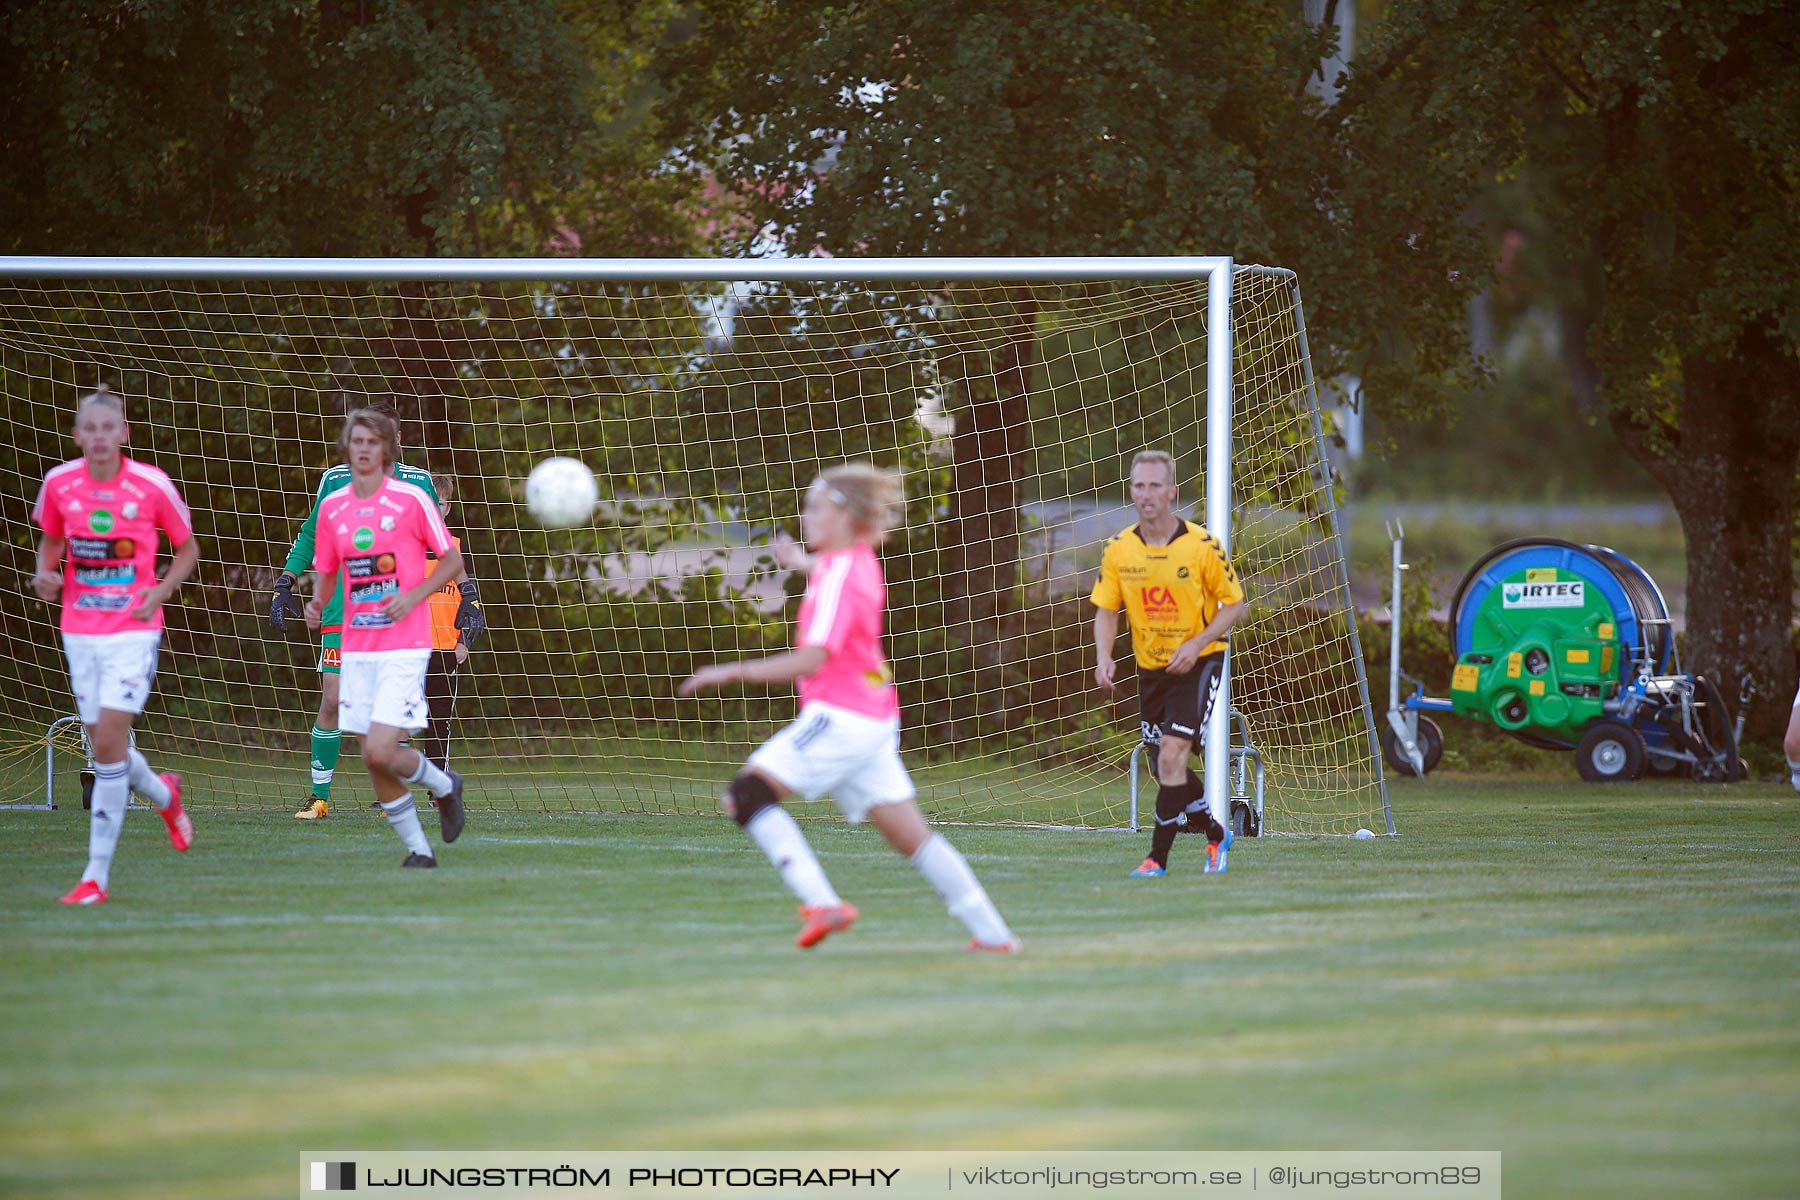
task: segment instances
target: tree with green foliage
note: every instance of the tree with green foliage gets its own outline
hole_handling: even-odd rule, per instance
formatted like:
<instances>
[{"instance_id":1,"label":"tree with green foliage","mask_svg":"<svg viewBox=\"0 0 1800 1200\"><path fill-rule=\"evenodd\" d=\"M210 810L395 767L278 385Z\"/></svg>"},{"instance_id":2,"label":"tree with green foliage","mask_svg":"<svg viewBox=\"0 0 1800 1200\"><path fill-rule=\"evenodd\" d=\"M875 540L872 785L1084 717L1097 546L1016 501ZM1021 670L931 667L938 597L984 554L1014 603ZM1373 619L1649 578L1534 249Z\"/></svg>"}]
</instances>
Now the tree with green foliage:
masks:
<instances>
[{"instance_id":1,"label":"tree with green foliage","mask_svg":"<svg viewBox=\"0 0 1800 1200\"><path fill-rule=\"evenodd\" d=\"M666 112L689 153L739 190L757 222L793 252L917 255L1221 253L1296 267L1306 284L1317 373L1354 369L1378 404L1426 418L1485 377L1468 344L1467 302L1492 279L1493 245L1471 206L1526 164L1552 178L1554 253L1579 266L1590 303L1579 326L1619 440L1674 499L1690 543L1690 660L1728 683L1749 670L1766 682L1791 679L1792 536L1800 436L1795 360L1800 87L1792 53L1800 19L1785 7L1747 0L1699 7L1606 0L1559 6L1494 0L1419 0L1391 5L1333 104L1305 90L1332 48L1331 15L1315 28L1286 3L943 4L925 21L903 0L849 4L702 0L687 7L692 33L660 57ZM969 590L1002 594L1017 550L1017 485L1031 456L1028 395L1036 383L1034 299L1021 290L999 353L951 397L958 417L953 507Z\"/></svg>"},{"instance_id":2,"label":"tree with green foliage","mask_svg":"<svg viewBox=\"0 0 1800 1200\"><path fill-rule=\"evenodd\" d=\"M620 192L609 210L643 217L649 181L641 156L620 153L628 137L601 138L601 126L626 109L666 2L622 0L597 18L589 6L560 0L505 0L474 6L451 0L247 0L227 5L30 1L11 6L0 29L1 125L0 248L10 253L77 254L404 255L540 253L557 222L589 221L604 233L608 208L571 213L559 198L603 172Z\"/></svg>"},{"instance_id":3,"label":"tree with green foliage","mask_svg":"<svg viewBox=\"0 0 1800 1200\"><path fill-rule=\"evenodd\" d=\"M1800 9L1753 0L1684 5L1675 0L1587 0L1574 4L1518 3L1514 0L1403 0L1390 6L1328 119L1338 125L1351 154L1383 182L1358 188L1350 209L1365 245L1405 245L1424 275L1485 279L1491 264L1470 254L1468 205L1525 169L1534 173L1545 252L1573 282L1565 303L1577 348L1590 363L1599 401L1622 448L1666 490L1682 520L1688 547L1688 663L1730 687L1743 672L1754 672L1766 694L1791 686L1796 472L1800 465L1800 87ZM1443 317L1415 311L1398 324L1418 339L1441 340L1454 330ZM1786 714L1767 702L1751 716L1756 736L1775 736Z\"/></svg>"},{"instance_id":4,"label":"tree with green foliage","mask_svg":"<svg viewBox=\"0 0 1800 1200\"><path fill-rule=\"evenodd\" d=\"M789 252L873 255L1146 255L1228 252L1246 260L1291 261L1308 242L1330 242L1330 222L1311 184L1331 135L1313 120L1319 102L1300 87L1329 42L1286 4L1124 0L1088 4L947 2L925 14L906 0L851 3L701 0L686 7L690 28L658 58L668 121L687 155L743 196L758 234L777 238ZM945 549L970 619L1003 619L1018 578L1020 483L1032 468L1031 398L1040 380L1041 296L1016 286L983 336L980 352L938 363L956 425ZM922 293L916 306L940 315L969 294L948 285Z\"/></svg>"},{"instance_id":5,"label":"tree with green foliage","mask_svg":"<svg viewBox=\"0 0 1800 1200\"><path fill-rule=\"evenodd\" d=\"M0 21L0 252L69 255L397 256L687 253L695 246L686 182L663 169L643 72L671 0L500 0L477 7L452 0L246 0L224 5L39 0L8 6ZM16 426L44 432L0 449L0 468L32 480L67 453L67 410L78 389L108 379L132 404L140 454L181 453L209 557L191 613L196 635L219 650L202 660L234 703L294 674L286 648L265 639L254 598L280 561L267 561L270 532L298 527L344 410L385 392L401 403L409 459L463 478L457 524L469 532L477 566L499 554L545 558L543 533L517 527L509 481L558 437L672 403L673 388L611 347L634 346L645 361L679 363L698 336L688 296L548 286L495 293L436 284L292 286L251 281L158 287L44 283L8 302L21 337L0 347L0 379ZM498 616L542 603L543 581L489 578L486 598ZM501 639L533 670L564 648L535 624ZM639 449L599 449L596 464L621 480L660 466ZM36 613L23 613L21 652L40 641ZM572 363L598 368L571 379Z\"/></svg>"},{"instance_id":6,"label":"tree with green foliage","mask_svg":"<svg viewBox=\"0 0 1800 1200\"><path fill-rule=\"evenodd\" d=\"M623 0L600 15L573 0L510 0L476 7L450 0L254 0L222 6L38 2L12 8L0 33L0 75L8 114L0 124L0 153L10 165L0 181L0 248L12 253L157 255L394 256L639 253L646 241L678 254L692 245L678 180L654 167L659 148L641 112L642 68L669 6L667 0ZM470 350L442 290L412 283L385 343L384 374L425 432L419 440L431 465L455 469L449 396Z\"/></svg>"}]
</instances>

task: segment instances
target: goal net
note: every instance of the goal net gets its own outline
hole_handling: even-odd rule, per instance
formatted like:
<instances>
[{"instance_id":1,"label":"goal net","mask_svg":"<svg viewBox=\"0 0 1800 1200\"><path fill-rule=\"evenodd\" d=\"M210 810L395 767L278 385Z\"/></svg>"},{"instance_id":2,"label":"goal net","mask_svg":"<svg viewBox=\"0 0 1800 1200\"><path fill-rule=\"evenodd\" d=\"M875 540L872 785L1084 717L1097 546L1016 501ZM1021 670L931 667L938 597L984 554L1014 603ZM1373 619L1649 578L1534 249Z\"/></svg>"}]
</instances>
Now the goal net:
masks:
<instances>
[{"instance_id":1,"label":"goal net","mask_svg":"<svg viewBox=\"0 0 1800 1200\"><path fill-rule=\"evenodd\" d=\"M1134 523L1125 488L1133 452L1159 446L1177 456L1183 512L1227 535L1252 606L1233 638L1230 697L1265 767L1265 833L1333 833L1390 828L1294 277L1257 266L1176 271L1164 260L990 260L981 279L960 259L858 277L857 262L409 263L0 259L0 510L11 579L30 576L37 537L28 513L45 470L77 454L69 435L76 398L102 380L126 399L131 454L167 470L192 506L203 565L171 605L154 698L136 733L152 760L186 772L185 795L198 805L295 808L310 788L308 740L318 702L317 639L294 621L283 635L267 623L269 590L308 512L346 411L382 399L401 414L404 460L455 480L449 519L482 591L489 631L458 675L450 759L466 775L472 807L675 813L710 811L747 752L793 716L792 689L763 687L680 700L674 685L700 664L786 648L802 583L776 565L770 539L795 534L802 491L821 468L859 458L904 469L908 517L882 551L890 589L888 648L903 704L903 748L932 820L1116 827L1134 820L1124 769L1140 740L1128 639L1118 693L1094 685L1090 592L1106 539ZM16 586L0 590L0 800L43 798L46 730L73 709L53 610ZM591 523L563 532L536 528L523 507L523 477L551 453L580 457L598 476L603 500ZM347 737L333 800L367 800L368 783ZM1209 417L1209 347L1231 383L1230 429ZM1208 493L1207 445L1228 437L1230 489ZM71 803L75 762L63 753L56 800ZM1229 283L1229 329L1208 313Z\"/></svg>"}]
</instances>

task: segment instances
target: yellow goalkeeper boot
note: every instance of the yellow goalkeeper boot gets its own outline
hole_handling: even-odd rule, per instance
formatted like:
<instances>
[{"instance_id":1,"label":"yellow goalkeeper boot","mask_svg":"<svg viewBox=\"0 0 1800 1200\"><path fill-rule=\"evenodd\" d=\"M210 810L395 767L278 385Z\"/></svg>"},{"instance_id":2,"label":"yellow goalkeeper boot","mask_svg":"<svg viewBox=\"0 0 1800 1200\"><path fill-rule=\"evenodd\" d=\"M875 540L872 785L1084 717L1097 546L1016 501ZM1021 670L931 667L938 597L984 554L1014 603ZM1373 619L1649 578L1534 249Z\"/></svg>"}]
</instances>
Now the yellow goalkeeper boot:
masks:
<instances>
[{"instance_id":1,"label":"yellow goalkeeper boot","mask_svg":"<svg viewBox=\"0 0 1800 1200\"><path fill-rule=\"evenodd\" d=\"M328 816L329 810L327 801L321 798L309 797L303 808L294 814L296 820L317 820L324 819Z\"/></svg>"}]
</instances>

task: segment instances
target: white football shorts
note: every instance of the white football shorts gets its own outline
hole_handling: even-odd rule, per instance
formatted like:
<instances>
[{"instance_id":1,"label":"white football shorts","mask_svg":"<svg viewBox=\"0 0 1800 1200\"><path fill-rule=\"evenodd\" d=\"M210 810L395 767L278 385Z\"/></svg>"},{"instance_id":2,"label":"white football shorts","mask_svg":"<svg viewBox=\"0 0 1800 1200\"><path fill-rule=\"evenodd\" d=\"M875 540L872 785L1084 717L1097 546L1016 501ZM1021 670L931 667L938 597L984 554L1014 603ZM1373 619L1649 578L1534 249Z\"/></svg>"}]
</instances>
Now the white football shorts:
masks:
<instances>
[{"instance_id":1,"label":"white football shorts","mask_svg":"<svg viewBox=\"0 0 1800 1200\"><path fill-rule=\"evenodd\" d=\"M899 719L880 720L818 702L807 705L793 723L784 728L751 754L747 763L810 801L828 793L850 823L861 823L872 806L910 801L917 793L899 755Z\"/></svg>"},{"instance_id":2,"label":"white football shorts","mask_svg":"<svg viewBox=\"0 0 1800 1200\"><path fill-rule=\"evenodd\" d=\"M341 731L365 735L375 723L416 733L427 726L429 712L425 694L425 676L431 652L429 648L342 653L338 722Z\"/></svg>"},{"instance_id":3,"label":"white football shorts","mask_svg":"<svg viewBox=\"0 0 1800 1200\"><path fill-rule=\"evenodd\" d=\"M102 708L134 714L142 714L156 673L161 634L157 629L106 634L62 634L69 666L72 689L81 721L90 726L98 723Z\"/></svg>"}]
</instances>

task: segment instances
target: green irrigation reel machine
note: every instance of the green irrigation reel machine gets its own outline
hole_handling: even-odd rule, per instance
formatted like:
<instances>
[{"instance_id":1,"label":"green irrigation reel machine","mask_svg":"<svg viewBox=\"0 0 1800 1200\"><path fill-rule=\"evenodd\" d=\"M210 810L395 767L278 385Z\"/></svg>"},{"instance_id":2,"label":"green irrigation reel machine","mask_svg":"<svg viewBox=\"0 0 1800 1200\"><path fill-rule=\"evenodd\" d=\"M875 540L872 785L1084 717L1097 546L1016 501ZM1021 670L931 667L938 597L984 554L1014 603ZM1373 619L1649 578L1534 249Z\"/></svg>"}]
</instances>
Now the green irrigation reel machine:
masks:
<instances>
[{"instance_id":1,"label":"green irrigation reel machine","mask_svg":"<svg viewBox=\"0 0 1800 1200\"><path fill-rule=\"evenodd\" d=\"M1735 782L1746 775L1737 744L1753 685L1747 676L1740 684L1738 718L1734 725L1714 681L1681 669L1666 602L1650 575L1628 558L1608 548L1540 537L1509 541L1488 552L1464 577L1450 609L1449 639L1455 660L1449 698L1428 697L1421 682L1401 672L1401 586L1404 529L1390 524L1393 560L1389 711L1380 735L1384 759L1398 773L1422 776L1436 767L1443 753L1443 732L1431 714L1450 713L1492 724L1538 749L1573 751L1577 770L1587 782L1628 782L1645 774L1686 775L1703 782ZM1402 697L1403 678L1414 690Z\"/></svg>"}]
</instances>

